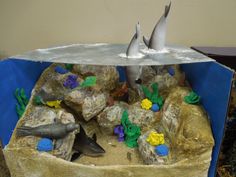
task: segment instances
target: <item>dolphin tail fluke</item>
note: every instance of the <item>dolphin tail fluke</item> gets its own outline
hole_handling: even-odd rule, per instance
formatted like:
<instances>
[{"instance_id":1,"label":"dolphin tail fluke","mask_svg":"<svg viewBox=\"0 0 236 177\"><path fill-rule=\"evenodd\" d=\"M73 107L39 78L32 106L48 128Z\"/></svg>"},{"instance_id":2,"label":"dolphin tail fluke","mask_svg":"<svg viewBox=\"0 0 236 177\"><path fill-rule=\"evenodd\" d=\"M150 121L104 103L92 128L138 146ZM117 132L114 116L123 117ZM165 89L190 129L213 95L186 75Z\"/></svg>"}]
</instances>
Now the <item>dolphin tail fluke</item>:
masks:
<instances>
[{"instance_id":1,"label":"dolphin tail fluke","mask_svg":"<svg viewBox=\"0 0 236 177\"><path fill-rule=\"evenodd\" d=\"M165 19L168 15L171 7L171 0L168 6L167 4L165 7L165 14L164 12Z\"/></svg>"},{"instance_id":2,"label":"dolphin tail fluke","mask_svg":"<svg viewBox=\"0 0 236 177\"><path fill-rule=\"evenodd\" d=\"M148 48L149 46L149 41L144 35L143 38L144 43Z\"/></svg>"}]
</instances>

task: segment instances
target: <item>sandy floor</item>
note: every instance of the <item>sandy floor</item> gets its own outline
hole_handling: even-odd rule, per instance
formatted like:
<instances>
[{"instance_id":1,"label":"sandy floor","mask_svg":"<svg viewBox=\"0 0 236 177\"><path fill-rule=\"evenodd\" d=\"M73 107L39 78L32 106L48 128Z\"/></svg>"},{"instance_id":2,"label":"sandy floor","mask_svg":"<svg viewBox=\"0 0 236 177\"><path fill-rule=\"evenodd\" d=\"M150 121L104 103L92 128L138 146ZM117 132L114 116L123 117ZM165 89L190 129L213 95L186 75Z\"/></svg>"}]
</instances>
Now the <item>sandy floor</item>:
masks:
<instances>
[{"instance_id":1,"label":"sandy floor","mask_svg":"<svg viewBox=\"0 0 236 177\"><path fill-rule=\"evenodd\" d=\"M104 156L98 157L94 157L82 156L77 160L74 162L79 163L80 163L88 165L88 164L93 165L124 165L139 164L143 164L137 148L130 148L126 146L124 142L118 142L116 137L114 136L103 136L103 138L101 138L102 134L97 134L97 138L98 138L97 142L104 148L106 152Z\"/></svg>"},{"instance_id":2,"label":"sandy floor","mask_svg":"<svg viewBox=\"0 0 236 177\"><path fill-rule=\"evenodd\" d=\"M0 177L10 177L10 174L8 168L7 169L6 165L2 151L1 144L0 147Z\"/></svg>"}]
</instances>

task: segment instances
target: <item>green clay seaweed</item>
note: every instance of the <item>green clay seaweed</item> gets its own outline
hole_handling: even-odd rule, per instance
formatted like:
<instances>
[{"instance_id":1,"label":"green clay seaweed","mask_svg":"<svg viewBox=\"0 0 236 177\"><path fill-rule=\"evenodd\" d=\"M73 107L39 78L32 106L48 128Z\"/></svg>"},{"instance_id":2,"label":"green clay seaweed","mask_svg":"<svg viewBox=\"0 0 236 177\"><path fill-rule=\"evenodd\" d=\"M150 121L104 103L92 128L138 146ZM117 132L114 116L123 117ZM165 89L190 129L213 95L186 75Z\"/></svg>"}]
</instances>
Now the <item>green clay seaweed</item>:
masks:
<instances>
[{"instance_id":1,"label":"green clay seaweed","mask_svg":"<svg viewBox=\"0 0 236 177\"><path fill-rule=\"evenodd\" d=\"M158 89L158 85L157 83L153 83L151 86L152 90L152 93L146 86L142 85L142 89L146 98L147 98L154 104L158 104L160 108L163 106L163 102L164 102L162 97L159 94Z\"/></svg>"},{"instance_id":2,"label":"green clay seaweed","mask_svg":"<svg viewBox=\"0 0 236 177\"><path fill-rule=\"evenodd\" d=\"M190 94L184 97L184 101L189 104L198 104L200 101L200 96L199 96L194 92L192 91L189 93Z\"/></svg>"},{"instance_id":3,"label":"green clay seaweed","mask_svg":"<svg viewBox=\"0 0 236 177\"><path fill-rule=\"evenodd\" d=\"M130 120L128 118L128 114L127 110L125 110L122 115L121 122L122 125L124 129L125 139L125 143L128 147L133 148L138 146L137 140L140 135L141 135L140 128L140 127L130 122Z\"/></svg>"},{"instance_id":4,"label":"green clay seaweed","mask_svg":"<svg viewBox=\"0 0 236 177\"><path fill-rule=\"evenodd\" d=\"M16 111L19 118L23 115L24 112L29 101L29 100L26 95L25 92L25 91L22 87L21 89L17 88L15 91L14 96L15 94L15 98L16 98L18 103L16 103Z\"/></svg>"}]
</instances>

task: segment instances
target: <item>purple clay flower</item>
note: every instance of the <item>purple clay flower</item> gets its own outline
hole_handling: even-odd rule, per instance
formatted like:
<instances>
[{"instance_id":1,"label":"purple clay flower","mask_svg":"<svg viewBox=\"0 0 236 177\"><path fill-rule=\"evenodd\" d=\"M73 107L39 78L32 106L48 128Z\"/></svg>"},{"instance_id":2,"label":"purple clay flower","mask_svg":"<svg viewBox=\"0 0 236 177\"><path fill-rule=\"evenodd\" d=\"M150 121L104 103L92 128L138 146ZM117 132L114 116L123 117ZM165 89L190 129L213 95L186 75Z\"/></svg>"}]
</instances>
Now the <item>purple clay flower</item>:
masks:
<instances>
[{"instance_id":1,"label":"purple clay flower","mask_svg":"<svg viewBox=\"0 0 236 177\"><path fill-rule=\"evenodd\" d=\"M117 125L114 129L114 134L117 135L118 135L118 141L120 142L124 141L124 129L122 125Z\"/></svg>"},{"instance_id":2,"label":"purple clay flower","mask_svg":"<svg viewBox=\"0 0 236 177\"><path fill-rule=\"evenodd\" d=\"M76 81L77 80L77 76L75 75L70 75L69 74L68 79L72 81Z\"/></svg>"},{"instance_id":3,"label":"purple clay flower","mask_svg":"<svg viewBox=\"0 0 236 177\"><path fill-rule=\"evenodd\" d=\"M79 83L75 81L76 82L72 82L70 85L70 88L73 89L77 87L78 85L79 87Z\"/></svg>"},{"instance_id":4,"label":"purple clay flower","mask_svg":"<svg viewBox=\"0 0 236 177\"><path fill-rule=\"evenodd\" d=\"M71 88L72 89L76 88L79 84L77 81L77 76L75 75L69 75L66 80L63 84L63 86L65 86L67 88Z\"/></svg>"}]
</instances>

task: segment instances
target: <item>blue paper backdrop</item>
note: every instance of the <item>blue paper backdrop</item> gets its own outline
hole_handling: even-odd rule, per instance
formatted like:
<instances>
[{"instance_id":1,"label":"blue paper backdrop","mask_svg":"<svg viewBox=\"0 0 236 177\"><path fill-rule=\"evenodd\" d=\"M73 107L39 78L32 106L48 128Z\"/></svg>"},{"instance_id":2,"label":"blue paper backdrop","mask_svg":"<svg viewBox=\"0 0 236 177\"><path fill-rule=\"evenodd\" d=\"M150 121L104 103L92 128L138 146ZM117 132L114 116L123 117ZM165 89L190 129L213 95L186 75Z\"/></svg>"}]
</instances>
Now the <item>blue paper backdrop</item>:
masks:
<instances>
[{"instance_id":1,"label":"blue paper backdrop","mask_svg":"<svg viewBox=\"0 0 236 177\"><path fill-rule=\"evenodd\" d=\"M213 133L215 140L215 146L213 150L211 166L209 172L209 176L211 177L215 176L216 166L224 131L224 126L226 119L228 103L230 95L232 76L233 78L233 72L227 68L215 62L211 62L207 63L187 64L181 66L185 73L194 91L196 91L202 98L201 102L210 116ZM0 62L1 73L0 74L0 109L1 113L0 120L0 138L4 146L8 144L10 138L18 119L15 109L16 100L14 97L14 92L16 88L25 88L27 96L30 96L31 91L40 75L43 70L51 64L49 63L42 63L11 59ZM126 80L124 68L119 66L117 69L120 74L120 81L124 81Z\"/></svg>"},{"instance_id":2,"label":"blue paper backdrop","mask_svg":"<svg viewBox=\"0 0 236 177\"><path fill-rule=\"evenodd\" d=\"M211 165L209 171L209 176L214 177L216 173L216 169L218 156L220 151L220 147L222 142L227 114L228 105L229 101L232 82L233 75L233 71L220 64L216 62L210 62L206 63L186 64L182 66L183 71L185 71L187 79L190 83L193 90L198 93L201 97L201 104L203 105L210 117L213 134L215 141L215 145L213 151Z\"/></svg>"},{"instance_id":3,"label":"blue paper backdrop","mask_svg":"<svg viewBox=\"0 0 236 177\"><path fill-rule=\"evenodd\" d=\"M16 111L16 104L17 102L14 96L14 91L15 93L16 88L24 88L28 97L30 97L31 91L43 70L51 64L49 63L45 63L26 61L22 60L11 59L5 60L0 62L0 70L1 68L0 77L0 114L1 112L0 119L0 138L2 142L3 146L7 145L9 141L16 124L18 120L18 117Z\"/></svg>"}]
</instances>

